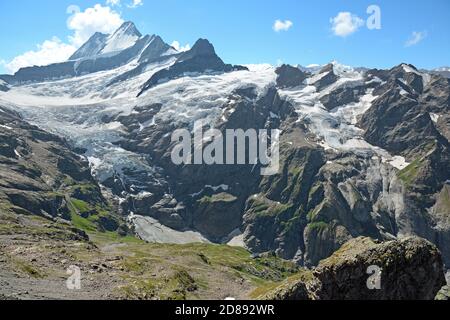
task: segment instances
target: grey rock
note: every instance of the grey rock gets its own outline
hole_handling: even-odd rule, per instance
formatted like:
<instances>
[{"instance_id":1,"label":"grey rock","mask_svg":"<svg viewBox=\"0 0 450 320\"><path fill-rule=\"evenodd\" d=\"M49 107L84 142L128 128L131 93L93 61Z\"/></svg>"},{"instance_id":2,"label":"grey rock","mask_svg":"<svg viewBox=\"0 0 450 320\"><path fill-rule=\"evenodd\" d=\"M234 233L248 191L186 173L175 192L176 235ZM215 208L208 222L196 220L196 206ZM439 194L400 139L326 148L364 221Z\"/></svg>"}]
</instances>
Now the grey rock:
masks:
<instances>
[{"instance_id":1,"label":"grey rock","mask_svg":"<svg viewBox=\"0 0 450 320\"><path fill-rule=\"evenodd\" d=\"M108 36L109 35L98 32L95 33L95 34L90 37L88 41L79 48L69 59L70 60L75 60L83 58L86 58L98 55L104 47L105 46Z\"/></svg>"},{"instance_id":2,"label":"grey rock","mask_svg":"<svg viewBox=\"0 0 450 320\"><path fill-rule=\"evenodd\" d=\"M281 88L285 88L296 87L302 85L305 80L310 74L304 72L298 68L288 65L284 64L276 69L277 77L277 86Z\"/></svg>"},{"instance_id":3,"label":"grey rock","mask_svg":"<svg viewBox=\"0 0 450 320\"><path fill-rule=\"evenodd\" d=\"M221 73L239 70L247 70L247 68L240 66L233 66L225 63L216 55L213 45L207 40L203 39L199 39L190 50L180 55L174 65L166 69L157 72L146 82L138 96L139 96L149 89L164 81L166 81L182 77L187 74L192 74L208 72L221 72Z\"/></svg>"},{"instance_id":4,"label":"grey rock","mask_svg":"<svg viewBox=\"0 0 450 320\"><path fill-rule=\"evenodd\" d=\"M445 282L442 259L437 248L426 240L412 237L399 240L380 243L375 242L368 238L361 237L348 242L329 258L321 262L317 268L312 271L302 271L297 278L287 280L284 284L263 297L267 299L288 300L433 300ZM381 273L374 275L379 278L380 289L369 289L368 283L373 273L369 274L367 269L372 266L376 266Z\"/></svg>"}]
</instances>

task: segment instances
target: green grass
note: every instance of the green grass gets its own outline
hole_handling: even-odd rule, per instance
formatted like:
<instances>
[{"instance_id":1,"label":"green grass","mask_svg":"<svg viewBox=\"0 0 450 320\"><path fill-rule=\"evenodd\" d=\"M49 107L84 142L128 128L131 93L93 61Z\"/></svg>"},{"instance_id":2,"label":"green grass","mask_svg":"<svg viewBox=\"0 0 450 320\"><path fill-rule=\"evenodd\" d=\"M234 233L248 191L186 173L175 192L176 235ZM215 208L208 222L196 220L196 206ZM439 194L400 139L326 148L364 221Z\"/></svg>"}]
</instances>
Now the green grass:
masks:
<instances>
[{"instance_id":1,"label":"green grass","mask_svg":"<svg viewBox=\"0 0 450 320\"><path fill-rule=\"evenodd\" d=\"M315 230L319 232L327 229L328 228L328 224L327 223L322 221L317 221L319 222L313 222L308 225L311 230Z\"/></svg>"},{"instance_id":2,"label":"green grass","mask_svg":"<svg viewBox=\"0 0 450 320\"><path fill-rule=\"evenodd\" d=\"M322 189L322 185L320 184L316 184L310 189L309 194L309 198L311 198L321 187Z\"/></svg>"},{"instance_id":3,"label":"green grass","mask_svg":"<svg viewBox=\"0 0 450 320\"><path fill-rule=\"evenodd\" d=\"M274 202L264 198L261 199L259 198L253 200L253 202L252 206L250 210L254 212L256 215L261 216L267 216L272 217L277 216L283 213L292 208L292 204L288 203L285 204L281 203Z\"/></svg>"},{"instance_id":4,"label":"green grass","mask_svg":"<svg viewBox=\"0 0 450 320\"><path fill-rule=\"evenodd\" d=\"M199 243L195 244L178 245L162 244L132 244L120 248L129 255L123 259L122 265L126 273L126 285L120 288L120 293L129 299L157 298L162 299L197 299L199 294L211 287L216 287L218 279L227 279L234 282L238 279L247 280L254 288L276 285L288 277L298 272L298 268L294 263L280 259L272 255L267 255L254 259L246 249L242 248L223 245L205 244ZM158 272L152 274L152 270L157 270L163 266L163 275Z\"/></svg>"},{"instance_id":5,"label":"green grass","mask_svg":"<svg viewBox=\"0 0 450 320\"><path fill-rule=\"evenodd\" d=\"M399 172L398 171L398 176L404 183L406 187L408 187L412 185L416 179L419 171L420 169L424 164L425 160L421 159L417 159L414 161L404 169Z\"/></svg>"},{"instance_id":6,"label":"green grass","mask_svg":"<svg viewBox=\"0 0 450 320\"><path fill-rule=\"evenodd\" d=\"M91 221L78 215L75 211L71 211L71 220L73 225L77 228L86 232L93 232L97 231L97 226Z\"/></svg>"},{"instance_id":7,"label":"green grass","mask_svg":"<svg viewBox=\"0 0 450 320\"><path fill-rule=\"evenodd\" d=\"M267 299L268 297L270 300L274 292L283 291L287 290L299 282L308 282L314 280L314 276L312 271L305 269L301 269L296 273L288 277L281 282L269 282L262 285L255 289L251 294L251 298L256 299Z\"/></svg>"},{"instance_id":8,"label":"green grass","mask_svg":"<svg viewBox=\"0 0 450 320\"><path fill-rule=\"evenodd\" d=\"M144 241L136 237L131 235L123 236L120 235L116 232L102 232L95 230L93 231L89 231L87 232L91 240L95 243L102 245L113 243L126 244L147 245L145 244L148 244Z\"/></svg>"},{"instance_id":9,"label":"green grass","mask_svg":"<svg viewBox=\"0 0 450 320\"><path fill-rule=\"evenodd\" d=\"M91 211L90 205L84 201L72 198L71 201L71 202L76 209L79 213L87 213Z\"/></svg>"},{"instance_id":10,"label":"green grass","mask_svg":"<svg viewBox=\"0 0 450 320\"><path fill-rule=\"evenodd\" d=\"M234 202L237 198L234 196L230 194L226 193L218 193L220 194L215 194L211 196L205 196L200 199L199 202L203 204L219 202Z\"/></svg>"},{"instance_id":11,"label":"green grass","mask_svg":"<svg viewBox=\"0 0 450 320\"><path fill-rule=\"evenodd\" d=\"M308 222L312 222L311 223L315 222L320 221L321 218L319 214L321 213L321 211L329 209L330 204L326 201L323 201L322 203L317 206L312 210L308 212L307 217Z\"/></svg>"},{"instance_id":12,"label":"green grass","mask_svg":"<svg viewBox=\"0 0 450 320\"><path fill-rule=\"evenodd\" d=\"M303 214L301 209L297 210L292 218L287 221L283 222L281 222L281 226L282 226L285 233L291 232L297 232L300 221Z\"/></svg>"}]
</instances>

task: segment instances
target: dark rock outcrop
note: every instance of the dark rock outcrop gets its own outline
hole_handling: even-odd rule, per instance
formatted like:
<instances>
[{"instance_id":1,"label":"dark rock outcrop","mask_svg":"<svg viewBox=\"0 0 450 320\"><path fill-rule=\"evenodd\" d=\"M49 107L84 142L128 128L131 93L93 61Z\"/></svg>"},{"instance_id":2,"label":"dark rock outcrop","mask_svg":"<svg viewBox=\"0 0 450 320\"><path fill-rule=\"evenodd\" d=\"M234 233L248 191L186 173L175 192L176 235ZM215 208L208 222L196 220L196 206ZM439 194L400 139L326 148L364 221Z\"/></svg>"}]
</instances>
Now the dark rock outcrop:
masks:
<instances>
[{"instance_id":1,"label":"dark rock outcrop","mask_svg":"<svg viewBox=\"0 0 450 320\"><path fill-rule=\"evenodd\" d=\"M318 92L319 91L328 86L334 83L338 80L338 76L335 74L334 69L334 65L332 64L328 64L319 71L315 77L319 78L312 84L317 88Z\"/></svg>"},{"instance_id":2,"label":"dark rock outcrop","mask_svg":"<svg viewBox=\"0 0 450 320\"><path fill-rule=\"evenodd\" d=\"M199 39L192 48L192 49L180 55L175 64L168 68L155 73L144 85L142 90L138 96L140 95L149 89L164 81L167 81L181 77L188 74L198 74L208 72L228 72L240 70L247 70L247 67L235 66L229 64L225 64L217 55L211 43L207 40L203 39Z\"/></svg>"},{"instance_id":3,"label":"dark rock outcrop","mask_svg":"<svg viewBox=\"0 0 450 320\"><path fill-rule=\"evenodd\" d=\"M298 68L288 65L284 64L276 69L276 72L278 76L276 81L279 88L285 88L296 87L302 85L304 81L310 74L304 72Z\"/></svg>"},{"instance_id":4,"label":"dark rock outcrop","mask_svg":"<svg viewBox=\"0 0 450 320\"><path fill-rule=\"evenodd\" d=\"M344 87L337 89L321 98L321 102L327 110L332 110L335 108L352 103L358 102L362 94L364 94L367 89L363 86L356 87Z\"/></svg>"},{"instance_id":5,"label":"dark rock outcrop","mask_svg":"<svg viewBox=\"0 0 450 320\"><path fill-rule=\"evenodd\" d=\"M312 271L303 271L300 278L293 278L264 297L268 299L291 300L427 300L433 300L439 291L445 284L444 270L441 255L436 247L424 239L412 237L399 240L380 243L375 242L368 238L357 238L348 242L329 258L321 262L317 268Z\"/></svg>"},{"instance_id":6,"label":"dark rock outcrop","mask_svg":"<svg viewBox=\"0 0 450 320\"><path fill-rule=\"evenodd\" d=\"M158 36L151 36L148 46L144 50L139 58L139 65L135 68L120 75L111 80L108 86L112 85L118 82L124 81L145 72L146 69L150 64L158 62L163 62L179 54L168 55L164 55L171 47L167 44Z\"/></svg>"},{"instance_id":7,"label":"dark rock outcrop","mask_svg":"<svg viewBox=\"0 0 450 320\"><path fill-rule=\"evenodd\" d=\"M0 79L0 91L7 92L5 91L9 91L9 89L10 89L8 84L4 81Z\"/></svg>"}]
</instances>

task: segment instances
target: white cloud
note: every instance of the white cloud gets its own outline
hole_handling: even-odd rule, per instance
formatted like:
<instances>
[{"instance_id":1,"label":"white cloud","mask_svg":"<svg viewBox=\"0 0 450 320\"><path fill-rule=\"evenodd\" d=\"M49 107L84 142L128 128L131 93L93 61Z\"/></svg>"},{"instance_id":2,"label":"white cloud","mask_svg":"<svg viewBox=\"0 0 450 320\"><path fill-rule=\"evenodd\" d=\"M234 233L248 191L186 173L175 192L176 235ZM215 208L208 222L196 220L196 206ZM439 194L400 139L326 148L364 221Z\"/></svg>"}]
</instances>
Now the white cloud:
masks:
<instances>
[{"instance_id":1,"label":"white cloud","mask_svg":"<svg viewBox=\"0 0 450 320\"><path fill-rule=\"evenodd\" d=\"M349 12L339 12L336 17L330 19L332 26L332 31L336 36L345 37L355 32L364 25L364 21L356 15L352 14Z\"/></svg>"},{"instance_id":2,"label":"white cloud","mask_svg":"<svg viewBox=\"0 0 450 320\"><path fill-rule=\"evenodd\" d=\"M112 6L120 6L120 0L106 0L106 4Z\"/></svg>"},{"instance_id":3,"label":"white cloud","mask_svg":"<svg viewBox=\"0 0 450 320\"><path fill-rule=\"evenodd\" d=\"M109 7L96 4L93 8L88 8L82 12L76 12L67 20L67 27L75 33L71 36L69 36L69 40L73 46L78 47L85 43L95 32L100 32L108 34L114 32L124 21L118 13Z\"/></svg>"},{"instance_id":4,"label":"white cloud","mask_svg":"<svg viewBox=\"0 0 450 320\"><path fill-rule=\"evenodd\" d=\"M274 31L278 32L283 31L287 31L293 26L293 22L289 20L281 21L282 20L277 20L274 22L273 29Z\"/></svg>"},{"instance_id":5,"label":"white cloud","mask_svg":"<svg viewBox=\"0 0 450 320\"><path fill-rule=\"evenodd\" d=\"M427 32L425 31L418 32L414 31L411 35L409 39L406 41L405 46L408 47L414 46L423 40L427 37Z\"/></svg>"},{"instance_id":6,"label":"white cloud","mask_svg":"<svg viewBox=\"0 0 450 320\"><path fill-rule=\"evenodd\" d=\"M121 15L109 7L97 4L83 11L82 12L78 6L72 5L67 8L67 13L72 15L67 19L67 25L68 29L73 31L73 34L68 37L68 41L64 42L56 37L37 45L36 50L26 52L3 64L6 70L12 74L21 68L36 65L40 66L65 61L96 32L100 32L108 34L114 32L124 21L121 17ZM107 3L119 3L119 0L107 0Z\"/></svg>"},{"instance_id":7,"label":"white cloud","mask_svg":"<svg viewBox=\"0 0 450 320\"><path fill-rule=\"evenodd\" d=\"M181 46L179 42L177 41L173 41L171 45L174 48L178 51L181 52L187 51L191 49L190 45L188 44L184 45L186 46Z\"/></svg>"},{"instance_id":8,"label":"white cloud","mask_svg":"<svg viewBox=\"0 0 450 320\"><path fill-rule=\"evenodd\" d=\"M13 73L24 67L37 65L38 66L46 65L59 62L65 61L75 52L76 48L69 44L63 43L58 37L54 37L50 40L47 40L42 43L37 45L37 50L33 51L29 51L22 54L16 57L11 61L7 63L4 63L5 68L8 72Z\"/></svg>"},{"instance_id":9,"label":"white cloud","mask_svg":"<svg viewBox=\"0 0 450 320\"><path fill-rule=\"evenodd\" d=\"M3 69L4 70L8 70L6 68L6 64L7 64L6 60L2 59L0 59L0 74L4 73ZM8 72L10 72L9 70ZM0 81L1 83L1 79Z\"/></svg>"},{"instance_id":10,"label":"white cloud","mask_svg":"<svg viewBox=\"0 0 450 320\"><path fill-rule=\"evenodd\" d=\"M131 4L127 5L128 8L136 8L143 5L143 0L133 0Z\"/></svg>"}]
</instances>

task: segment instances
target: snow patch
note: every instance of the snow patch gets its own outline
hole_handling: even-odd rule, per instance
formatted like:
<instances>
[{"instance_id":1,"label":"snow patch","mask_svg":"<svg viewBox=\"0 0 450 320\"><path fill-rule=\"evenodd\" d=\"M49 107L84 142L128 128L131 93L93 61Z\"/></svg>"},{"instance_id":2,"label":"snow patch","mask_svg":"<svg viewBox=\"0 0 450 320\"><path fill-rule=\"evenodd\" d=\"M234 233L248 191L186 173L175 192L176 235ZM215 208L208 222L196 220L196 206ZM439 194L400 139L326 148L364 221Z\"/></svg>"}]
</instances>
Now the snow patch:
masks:
<instances>
[{"instance_id":1,"label":"snow patch","mask_svg":"<svg viewBox=\"0 0 450 320\"><path fill-rule=\"evenodd\" d=\"M143 240L152 243L178 244L199 243L210 243L201 233L194 231L180 231L174 230L161 224L156 220L150 217L146 217L132 214L128 219L134 224L137 235Z\"/></svg>"},{"instance_id":2,"label":"snow patch","mask_svg":"<svg viewBox=\"0 0 450 320\"><path fill-rule=\"evenodd\" d=\"M429 113L429 114L431 118L434 123L437 123L440 117L440 115L435 113Z\"/></svg>"},{"instance_id":3,"label":"snow patch","mask_svg":"<svg viewBox=\"0 0 450 320\"><path fill-rule=\"evenodd\" d=\"M402 170L406 168L406 167L410 165L410 163L406 162L405 158L400 156L394 156L390 158L382 158L382 162L385 163L387 163L396 168L400 170Z\"/></svg>"},{"instance_id":4,"label":"snow patch","mask_svg":"<svg viewBox=\"0 0 450 320\"><path fill-rule=\"evenodd\" d=\"M3 128L9 130L14 130L12 128L6 125L1 125L0 123L0 128Z\"/></svg>"}]
</instances>

